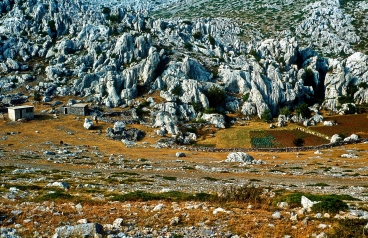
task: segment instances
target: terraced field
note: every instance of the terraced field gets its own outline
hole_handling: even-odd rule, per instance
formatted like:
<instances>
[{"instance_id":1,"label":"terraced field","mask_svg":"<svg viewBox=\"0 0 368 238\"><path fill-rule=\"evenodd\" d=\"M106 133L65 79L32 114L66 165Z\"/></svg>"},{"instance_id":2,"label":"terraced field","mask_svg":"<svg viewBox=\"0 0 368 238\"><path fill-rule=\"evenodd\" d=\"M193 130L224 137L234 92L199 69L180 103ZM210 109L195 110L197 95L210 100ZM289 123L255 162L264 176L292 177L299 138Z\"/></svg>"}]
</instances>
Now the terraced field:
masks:
<instances>
[{"instance_id":1,"label":"terraced field","mask_svg":"<svg viewBox=\"0 0 368 238\"><path fill-rule=\"evenodd\" d=\"M368 138L368 119L367 114L359 114L355 115L333 116L326 118L326 120L333 120L335 121L339 124L335 126L318 126L310 127L310 129L321 133L326 135L331 136L335 134L341 134L344 136L348 136L354 133L359 135L360 137L364 138Z\"/></svg>"}]
</instances>

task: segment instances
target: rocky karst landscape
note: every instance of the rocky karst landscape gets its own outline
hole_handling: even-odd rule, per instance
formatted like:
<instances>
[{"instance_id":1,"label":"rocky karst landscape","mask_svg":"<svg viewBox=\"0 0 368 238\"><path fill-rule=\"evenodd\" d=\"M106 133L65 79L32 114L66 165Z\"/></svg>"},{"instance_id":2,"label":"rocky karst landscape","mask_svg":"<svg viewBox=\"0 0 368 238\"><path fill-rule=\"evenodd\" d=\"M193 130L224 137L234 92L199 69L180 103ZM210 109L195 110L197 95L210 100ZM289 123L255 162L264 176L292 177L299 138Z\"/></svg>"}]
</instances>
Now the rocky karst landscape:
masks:
<instances>
[{"instance_id":1,"label":"rocky karst landscape","mask_svg":"<svg viewBox=\"0 0 368 238\"><path fill-rule=\"evenodd\" d=\"M1 0L0 5L0 111L6 115L0 122L0 196L0 237L283 237L364 237L368 233L367 194L367 157L368 119L366 114L368 99L368 4L367 0L349 1L330 0L326 1L225 1L221 0L181 1L81 1ZM10 121L6 108L13 105L35 105L35 120ZM87 102L89 109L89 116L64 115L58 107L76 105Z\"/></svg>"}]
</instances>

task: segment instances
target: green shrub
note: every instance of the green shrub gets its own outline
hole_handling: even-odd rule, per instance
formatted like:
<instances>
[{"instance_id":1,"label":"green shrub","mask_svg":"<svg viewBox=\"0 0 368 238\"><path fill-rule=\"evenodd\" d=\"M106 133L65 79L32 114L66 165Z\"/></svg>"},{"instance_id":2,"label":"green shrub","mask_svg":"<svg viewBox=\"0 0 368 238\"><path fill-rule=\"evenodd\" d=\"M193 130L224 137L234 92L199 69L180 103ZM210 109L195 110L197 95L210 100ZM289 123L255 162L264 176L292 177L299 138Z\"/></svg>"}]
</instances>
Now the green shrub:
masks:
<instances>
[{"instance_id":1,"label":"green shrub","mask_svg":"<svg viewBox=\"0 0 368 238\"><path fill-rule=\"evenodd\" d=\"M52 32L56 31L56 24L54 20L50 20L49 22L48 20L48 25L49 27Z\"/></svg>"},{"instance_id":2,"label":"green shrub","mask_svg":"<svg viewBox=\"0 0 368 238\"><path fill-rule=\"evenodd\" d=\"M301 205L301 197L304 196L313 201L332 201L333 199L338 200L347 200L351 201L356 200L360 200L348 195L338 195L334 194L326 195L318 195L306 193L298 192L294 192L292 193L282 194L277 196L274 201L275 203L283 201L288 203L291 208L300 207Z\"/></svg>"},{"instance_id":3,"label":"green shrub","mask_svg":"<svg viewBox=\"0 0 368 238\"><path fill-rule=\"evenodd\" d=\"M279 114L282 115L289 116L291 113L290 109L288 108L290 107L284 107L280 109Z\"/></svg>"},{"instance_id":4,"label":"green shrub","mask_svg":"<svg viewBox=\"0 0 368 238\"><path fill-rule=\"evenodd\" d=\"M109 18L110 21L114 22L118 22L119 20L119 19L118 15L111 15Z\"/></svg>"},{"instance_id":5,"label":"green shrub","mask_svg":"<svg viewBox=\"0 0 368 238\"><path fill-rule=\"evenodd\" d=\"M175 181L177 180L177 177L164 176L162 177L164 180Z\"/></svg>"},{"instance_id":6,"label":"green shrub","mask_svg":"<svg viewBox=\"0 0 368 238\"><path fill-rule=\"evenodd\" d=\"M250 93L247 93L243 95L243 101L245 102L249 99Z\"/></svg>"},{"instance_id":7,"label":"green shrub","mask_svg":"<svg viewBox=\"0 0 368 238\"><path fill-rule=\"evenodd\" d=\"M271 110L267 109L261 114L261 119L266 122L270 122L272 120L272 116L270 111Z\"/></svg>"},{"instance_id":8,"label":"green shrub","mask_svg":"<svg viewBox=\"0 0 368 238\"><path fill-rule=\"evenodd\" d=\"M307 118L311 116L311 111L309 109L307 104L303 102L303 103L296 107L295 111L297 115L302 115L300 116L305 117Z\"/></svg>"},{"instance_id":9,"label":"green shrub","mask_svg":"<svg viewBox=\"0 0 368 238\"><path fill-rule=\"evenodd\" d=\"M201 38L201 32L198 31L192 34L192 35L196 40L197 38L197 40Z\"/></svg>"},{"instance_id":10,"label":"green shrub","mask_svg":"<svg viewBox=\"0 0 368 238\"><path fill-rule=\"evenodd\" d=\"M255 50L252 50L248 53L251 55L257 60L255 61L260 61L261 58Z\"/></svg>"},{"instance_id":11,"label":"green shrub","mask_svg":"<svg viewBox=\"0 0 368 238\"><path fill-rule=\"evenodd\" d=\"M193 49L193 45L189 42L185 42L184 44L184 48L190 51Z\"/></svg>"},{"instance_id":12,"label":"green shrub","mask_svg":"<svg viewBox=\"0 0 368 238\"><path fill-rule=\"evenodd\" d=\"M110 14L111 13L111 9L107 7L102 7L102 13L105 14Z\"/></svg>"},{"instance_id":13,"label":"green shrub","mask_svg":"<svg viewBox=\"0 0 368 238\"><path fill-rule=\"evenodd\" d=\"M304 139L299 137L300 138L295 138L293 139L293 143L296 147L300 147L304 146L305 142Z\"/></svg>"},{"instance_id":14,"label":"green shrub","mask_svg":"<svg viewBox=\"0 0 368 238\"><path fill-rule=\"evenodd\" d=\"M218 181L218 179L211 177L203 177L203 179L210 181Z\"/></svg>"},{"instance_id":15,"label":"green shrub","mask_svg":"<svg viewBox=\"0 0 368 238\"><path fill-rule=\"evenodd\" d=\"M38 102L42 100L42 96L41 95L38 91L34 91L33 95L34 97L34 101L37 101Z\"/></svg>"},{"instance_id":16,"label":"green shrub","mask_svg":"<svg viewBox=\"0 0 368 238\"><path fill-rule=\"evenodd\" d=\"M132 192L125 194L117 194L113 195L110 199L112 201L150 201L155 200L178 201L209 201L214 200L218 197L215 195L205 193L201 193L191 194L177 191L173 191L162 193L149 193L141 191L134 191L136 192Z\"/></svg>"},{"instance_id":17,"label":"green shrub","mask_svg":"<svg viewBox=\"0 0 368 238\"><path fill-rule=\"evenodd\" d=\"M172 94L178 96L182 96L183 92L182 86L179 84L175 86L171 91Z\"/></svg>"},{"instance_id":18,"label":"green shrub","mask_svg":"<svg viewBox=\"0 0 368 238\"><path fill-rule=\"evenodd\" d=\"M326 199L318 203L313 205L312 210L313 212L330 213L336 214L337 213L340 211L344 211L348 210L348 205L344 202L341 200L336 198L330 197L331 198L326 198Z\"/></svg>"},{"instance_id":19,"label":"green shrub","mask_svg":"<svg viewBox=\"0 0 368 238\"><path fill-rule=\"evenodd\" d=\"M35 201L39 202L43 201L60 200L69 200L73 198L73 196L64 192L60 190L56 190L56 191L49 193L43 195L35 199Z\"/></svg>"},{"instance_id":20,"label":"green shrub","mask_svg":"<svg viewBox=\"0 0 368 238\"><path fill-rule=\"evenodd\" d=\"M225 91L219 87L215 85L213 85L210 89L205 92L205 94L209 102L210 106L211 107L215 108L223 105L225 101L226 97Z\"/></svg>"},{"instance_id":21,"label":"green shrub","mask_svg":"<svg viewBox=\"0 0 368 238\"><path fill-rule=\"evenodd\" d=\"M194 102L191 104L196 112L200 112L204 110L202 106L198 103L196 102Z\"/></svg>"},{"instance_id":22,"label":"green shrub","mask_svg":"<svg viewBox=\"0 0 368 238\"><path fill-rule=\"evenodd\" d=\"M368 88L368 84L366 82L362 82L358 84L359 89L360 88L367 89Z\"/></svg>"},{"instance_id":23,"label":"green shrub","mask_svg":"<svg viewBox=\"0 0 368 238\"><path fill-rule=\"evenodd\" d=\"M214 37L210 34L209 33L209 38L208 39L211 45L214 46L215 45L215 41Z\"/></svg>"},{"instance_id":24,"label":"green shrub","mask_svg":"<svg viewBox=\"0 0 368 238\"><path fill-rule=\"evenodd\" d=\"M209 114L211 114L216 112L216 109L214 108L207 108L202 112Z\"/></svg>"},{"instance_id":25,"label":"green shrub","mask_svg":"<svg viewBox=\"0 0 368 238\"><path fill-rule=\"evenodd\" d=\"M314 89L316 85L315 86L314 76L315 78L313 70L309 68L306 68L305 70L305 74L304 85L307 86L312 86Z\"/></svg>"}]
</instances>

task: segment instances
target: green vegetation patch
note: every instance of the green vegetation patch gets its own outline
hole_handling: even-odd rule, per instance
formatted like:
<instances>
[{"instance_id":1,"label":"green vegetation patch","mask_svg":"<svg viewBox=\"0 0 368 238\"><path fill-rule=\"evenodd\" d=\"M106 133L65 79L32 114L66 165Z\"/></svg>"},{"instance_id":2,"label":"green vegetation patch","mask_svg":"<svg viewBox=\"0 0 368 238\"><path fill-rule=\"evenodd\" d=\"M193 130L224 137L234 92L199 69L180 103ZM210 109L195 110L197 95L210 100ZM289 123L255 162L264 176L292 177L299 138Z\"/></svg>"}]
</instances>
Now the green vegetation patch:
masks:
<instances>
[{"instance_id":1,"label":"green vegetation patch","mask_svg":"<svg viewBox=\"0 0 368 238\"><path fill-rule=\"evenodd\" d=\"M266 131L251 131L250 134L251 140L251 144L253 148L269 148L282 147L282 144L275 139L275 137L274 137Z\"/></svg>"},{"instance_id":2,"label":"green vegetation patch","mask_svg":"<svg viewBox=\"0 0 368 238\"><path fill-rule=\"evenodd\" d=\"M155 200L178 201L209 201L216 197L216 195L215 195L204 193L191 194L177 191L173 191L162 193L149 193L142 191L134 191L136 192L132 192L125 194L117 194L113 195L110 199L112 201L148 201Z\"/></svg>"},{"instance_id":3,"label":"green vegetation patch","mask_svg":"<svg viewBox=\"0 0 368 238\"><path fill-rule=\"evenodd\" d=\"M344 211L348 209L348 207L344 200L353 201L358 201L360 200L349 195L338 195L334 194L328 195L318 195L306 193L298 192L292 193L288 193L280 192L280 194L276 197L275 202L287 202L291 208L300 207L301 205L301 197L304 196L313 201L319 201L321 202L316 204L311 208L315 212L324 212L337 213L340 211Z\"/></svg>"}]
</instances>

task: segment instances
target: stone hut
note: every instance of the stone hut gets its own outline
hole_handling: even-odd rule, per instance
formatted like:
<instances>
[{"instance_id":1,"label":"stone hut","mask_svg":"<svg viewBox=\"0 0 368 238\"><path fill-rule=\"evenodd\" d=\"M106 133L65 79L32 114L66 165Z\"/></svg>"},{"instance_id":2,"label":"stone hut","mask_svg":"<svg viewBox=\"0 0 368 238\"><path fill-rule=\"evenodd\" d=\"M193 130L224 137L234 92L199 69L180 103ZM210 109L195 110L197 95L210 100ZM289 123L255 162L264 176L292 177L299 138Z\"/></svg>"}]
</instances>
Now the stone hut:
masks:
<instances>
[{"instance_id":1,"label":"stone hut","mask_svg":"<svg viewBox=\"0 0 368 238\"><path fill-rule=\"evenodd\" d=\"M16 121L19 119L27 119L29 120L34 119L34 106L16 106L12 107L8 107L8 116L12 121Z\"/></svg>"},{"instance_id":2,"label":"stone hut","mask_svg":"<svg viewBox=\"0 0 368 238\"><path fill-rule=\"evenodd\" d=\"M72 114L72 115L85 116L89 115L89 113L88 104L78 103L79 104L75 104L68 106L61 106L60 109L60 113L65 115Z\"/></svg>"}]
</instances>

